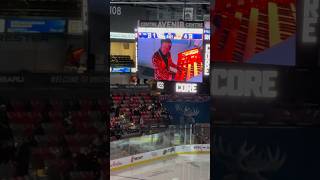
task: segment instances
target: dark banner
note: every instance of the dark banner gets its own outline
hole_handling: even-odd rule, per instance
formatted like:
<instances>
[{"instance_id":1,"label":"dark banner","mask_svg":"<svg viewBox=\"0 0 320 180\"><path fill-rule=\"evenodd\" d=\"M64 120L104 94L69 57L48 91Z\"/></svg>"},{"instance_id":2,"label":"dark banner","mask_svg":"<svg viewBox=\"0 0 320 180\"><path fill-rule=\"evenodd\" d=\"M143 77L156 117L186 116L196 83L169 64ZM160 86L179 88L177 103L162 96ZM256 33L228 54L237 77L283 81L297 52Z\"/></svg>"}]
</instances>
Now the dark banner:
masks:
<instances>
[{"instance_id":1,"label":"dark banner","mask_svg":"<svg viewBox=\"0 0 320 180\"><path fill-rule=\"evenodd\" d=\"M13 86L33 87L35 86L44 87L49 86L49 87L53 86L55 87L59 86L64 87L64 86L87 87L94 87L98 86L102 87L106 87L107 83L107 75L102 73L100 74L38 74L26 73L23 73L19 74L0 74L0 86L4 87Z\"/></svg>"},{"instance_id":2,"label":"dark banner","mask_svg":"<svg viewBox=\"0 0 320 180\"><path fill-rule=\"evenodd\" d=\"M292 77L291 77L294 73L294 69L290 69L285 67L269 66L262 65L236 64L228 64L214 64L211 69L210 84L210 90L212 97L217 98L241 99L260 100L277 100L292 96L291 95L292 91L288 91L292 86Z\"/></svg>"},{"instance_id":3,"label":"dark banner","mask_svg":"<svg viewBox=\"0 0 320 180\"><path fill-rule=\"evenodd\" d=\"M263 101L286 101L299 100L304 100L309 102L318 100L319 89L317 79L319 76L320 71L318 70L311 72L304 68L283 66L260 65L246 64L237 64L217 63L211 66L210 86L210 90L212 97L221 101L229 100L240 101L238 100ZM305 92L307 88L308 93Z\"/></svg>"},{"instance_id":4,"label":"dark banner","mask_svg":"<svg viewBox=\"0 0 320 180\"><path fill-rule=\"evenodd\" d=\"M200 102L194 101L187 102L185 101L168 101L164 102L164 104L169 113L171 121L171 124L182 124L203 123L209 123L210 121L209 111L210 109L210 101L198 101Z\"/></svg>"},{"instance_id":5,"label":"dark banner","mask_svg":"<svg viewBox=\"0 0 320 180\"><path fill-rule=\"evenodd\" d=\"M297 27L298 25L297 34L298 34L297 39L297 53L296 51L297 59L297 65L303 67L314 68L318 68L320 64L319 50L319 37L320 39L319 27L320 1L316 0L301 0L297 2Z\"/></svg>"},{"instance_id":6,"label":"dark banner","mask_svg":"<svg viewBox=\"0 0 320 180\"><path fill-rule=\"evenodd\" d=\"M133 90L140 90L138 89L145 90L149 90L150 88L150 86L148 85L110 85L110 89L113 90L113 89L117 90L121 89L130 90L128 89Z\"/></svg>"},{"instance_id":7,"label":"dark banner","mask_svg":"<svg viewBox=\"0 0 320 180\"><path fill-rule=\"evenodd\" d=\"M214 179L221 180L279 180L288 179L292 180L311 179L320 179L318 162L320 161L320 145L318 142L318 138L320 135L319 129L313 128L263 128L229 127L215 127L214 131L215 135L214 144L214 168L213 173Z\"/></svg>"},{"instance_id":8,"label":"dark banner","mask_svg":"<svg viewBox=\"0 0 320 180\"><path fill-rule=\"evenodd\" d=\"M110 6L110 32L117 32L134 33L134 29L137 28L137 24L138 20L148 17L148 13L147 8L144 7L125 5L120 4L122 5L114 5Z\"/></svg>"}]
</instances>

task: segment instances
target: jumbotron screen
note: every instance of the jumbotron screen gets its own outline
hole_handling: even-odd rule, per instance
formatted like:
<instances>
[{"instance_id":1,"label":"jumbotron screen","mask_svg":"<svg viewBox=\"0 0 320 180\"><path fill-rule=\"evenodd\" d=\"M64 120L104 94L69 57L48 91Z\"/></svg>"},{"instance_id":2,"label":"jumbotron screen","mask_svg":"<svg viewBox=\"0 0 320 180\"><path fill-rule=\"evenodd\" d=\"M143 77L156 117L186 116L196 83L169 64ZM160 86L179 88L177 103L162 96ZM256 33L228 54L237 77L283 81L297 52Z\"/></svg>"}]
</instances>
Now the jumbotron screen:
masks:
<instances>
[{"instance_id":1,"label":"jumbotron screen","mask_svg":"<svg viewBox=\"0 0 320 180\"><path fill-rule=\"evenodd\" d=\"M138 70L140 78L149 78L161 81L197 82L203 82L203 71L204 67L203 58L203 28L177 28L172 26L167 28L159 27L138 27L137 32L137 54Z\"/></svg>"},{"instance_id":2,"label":"jumbotron screen","mask_svg":"<svg viewBox=\"0 0 320 180\"><path fill-rule=\"evenodd\" d=\"M249 1L216 0L215 4L211 10L211 21L213 32L211 39L211 61L215 62L236 63L268 64L273 65L286 65L291 66L295 65L296 61L296 0L271 0L257 1L259 0Z\"/></svg>"}]
</instances>

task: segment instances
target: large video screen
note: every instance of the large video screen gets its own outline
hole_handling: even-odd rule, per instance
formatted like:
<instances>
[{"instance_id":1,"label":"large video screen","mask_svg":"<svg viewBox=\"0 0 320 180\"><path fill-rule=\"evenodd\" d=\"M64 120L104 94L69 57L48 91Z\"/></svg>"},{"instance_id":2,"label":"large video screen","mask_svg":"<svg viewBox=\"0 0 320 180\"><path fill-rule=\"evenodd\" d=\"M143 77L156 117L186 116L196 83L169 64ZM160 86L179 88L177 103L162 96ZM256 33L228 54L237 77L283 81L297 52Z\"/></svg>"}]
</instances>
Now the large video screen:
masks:
<instances>
[{"instance_id":1,"label":"large video screen","mask_svg":"<svg viewBox=\"0 0 320 180\"><path fill-rule=\"evenodd\" d=\"M291 66L295 65L296 59L296 0L277 0L255 1L241 1L243 2L228 0L216 0L215 4L211 10L212 37L211 38L211 61L215 62L236 63L268 64L273 65L286 65Z\"/></svg>"},{"instance_id":2,"label":"large video screen","mask_svg":"<svg viewBox=\"0 0 320 180\"><path fill-rule=\"evenodd\" d=\"M196 29L186 28L138 28L137 51L138 70L140 78L149 78L157 80L166 81L193 82L203 82L203 71L204 67L203 58L203 29L201 28Z\"/></svg>"}]
</instances>

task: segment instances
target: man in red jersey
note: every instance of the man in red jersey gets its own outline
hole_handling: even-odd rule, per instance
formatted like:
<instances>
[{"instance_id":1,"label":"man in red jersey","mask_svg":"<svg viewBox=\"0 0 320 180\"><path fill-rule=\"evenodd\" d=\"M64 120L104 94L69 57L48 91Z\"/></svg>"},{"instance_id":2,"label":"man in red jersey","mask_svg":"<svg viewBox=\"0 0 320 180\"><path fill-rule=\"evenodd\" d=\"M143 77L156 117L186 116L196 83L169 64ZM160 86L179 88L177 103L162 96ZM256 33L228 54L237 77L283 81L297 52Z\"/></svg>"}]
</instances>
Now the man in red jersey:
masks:
<instances>
[{"instance_id":1,"label":"man in red jersey","mask_svg":"<svg viewBox=\"0 0 320 180\"><path fill-rule=\"evenodd\" d=\"M162 40L161 41L161 46L159 50L155 52L152 58L152 62L154 67L154 76L155 80L166 80L170 81L174 79L174 75L177 73L178 69L177 70L177 65L173 63L170 51L172 46L172 43L170 39L164 39Z\"/></svg>"}]
</instances>

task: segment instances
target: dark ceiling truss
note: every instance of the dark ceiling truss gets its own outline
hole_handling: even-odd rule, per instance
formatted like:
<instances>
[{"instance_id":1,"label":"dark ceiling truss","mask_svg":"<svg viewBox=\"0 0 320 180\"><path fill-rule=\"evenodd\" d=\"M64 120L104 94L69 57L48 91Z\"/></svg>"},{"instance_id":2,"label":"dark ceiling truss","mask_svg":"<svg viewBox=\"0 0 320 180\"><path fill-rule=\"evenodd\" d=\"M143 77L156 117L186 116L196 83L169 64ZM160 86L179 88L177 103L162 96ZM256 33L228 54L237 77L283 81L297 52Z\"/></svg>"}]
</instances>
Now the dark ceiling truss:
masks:
<instances>
[{"instance_id":1,"label":"dark ceiling truss","mask_svg":"<svg viewBox=\"0 0 320 180\"><path fill-rule=\"evenodd\" d=\"M59 17L81 17L82 5L82 0L0 0L0 16L38 16Z\"/></svg>"},{"instance_id":2,"label":"dark ceiling truss","mask_svg":"<svg viewBox=\"0 0 320 180\"><path fill-rule=\"evenodd\" d=\"M210 5L210 0L111 0L110 4L113 5L125 6L129 6L144 7L149 9L152 11L162 10L166 10L170 9L172 11L178 12L184 7L193 7L197 9L202 9L204 13L205 14L209 13Z\"/></svg>"},{"instance_id":3,"label":"dark ceiling truss","mask_svg":"<svg viewBox=\"0 0 320 180\"><path fill-rule=\"evenodd\" d=\"M210 4L210 0L111 0L111 4L156 4L162 5L160 4L170 4L183 5L185 2L188 5L193 5L191 4L198 5L204 4L208 5Z\"/></svg>"}]
</instances>

